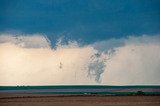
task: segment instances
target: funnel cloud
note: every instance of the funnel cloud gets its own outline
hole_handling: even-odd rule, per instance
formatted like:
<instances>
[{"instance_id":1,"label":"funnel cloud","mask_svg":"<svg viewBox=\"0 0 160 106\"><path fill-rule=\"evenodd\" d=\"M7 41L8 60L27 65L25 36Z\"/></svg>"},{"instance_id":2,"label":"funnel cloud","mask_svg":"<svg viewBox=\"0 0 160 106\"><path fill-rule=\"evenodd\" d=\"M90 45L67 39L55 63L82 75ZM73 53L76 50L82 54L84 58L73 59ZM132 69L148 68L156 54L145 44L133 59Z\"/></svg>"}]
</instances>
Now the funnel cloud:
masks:
<instances>
[{"instance_id":1,"label":"funnel cloud","mask_svg":"<svg viewBox=\"0 0 160 106\"><path fill-rule=\"evenodd\" d=\"M94 42L94 43L82 45L76 41L70 41L69 39L67 43L63 43L63 39L57 40L56 47L51 47L51 43L49 39L45 35L39 34L34 34L30 35L24 34L23 35L5 34L2 33L0 36L0 85L42 85L81 84L97 84L120 85L139 85L151 84L160 85L160 79L159 77L160 73L160 35L156 35L148 36L149 35L135 36L133 35L126 38L113 39Z\"/></svg>"}]
</instances>

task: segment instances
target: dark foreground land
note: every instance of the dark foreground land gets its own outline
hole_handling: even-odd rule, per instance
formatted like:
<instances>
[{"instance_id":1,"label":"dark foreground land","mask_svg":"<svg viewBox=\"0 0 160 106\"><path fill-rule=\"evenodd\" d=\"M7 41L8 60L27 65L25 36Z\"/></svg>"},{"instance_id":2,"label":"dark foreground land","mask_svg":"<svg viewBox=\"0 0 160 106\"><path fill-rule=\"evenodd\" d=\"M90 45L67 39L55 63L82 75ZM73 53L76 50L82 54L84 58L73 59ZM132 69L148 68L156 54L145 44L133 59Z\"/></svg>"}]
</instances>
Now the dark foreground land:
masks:
<instances>
[{"instance_id":1,"label":"dark foreground land","mask_svg":"<svg viewBox=\"0 0 160 106\"><path fill-rule=\"evenodd\" d=\"M41 95L34 96L36 95L29 95L31 96L8 97L0 98L0 106L160 106L160 96L114 96L96 95L48 95L50 96L45 95L41 96Z\"/></svg>"},{"instance_id":2,"label":"dark foreground land","mask_svg":"<svg viewBox=\"0 0 160 106\"><path fill-rule=\"evenodd\" d=\"M108 86L102 85L104 86L90 85L80 85L76 86L70 85L71 86L66 85L68 86L0 86L0 106L160 106L160 86Z\"/></svg>"}]
</instances>

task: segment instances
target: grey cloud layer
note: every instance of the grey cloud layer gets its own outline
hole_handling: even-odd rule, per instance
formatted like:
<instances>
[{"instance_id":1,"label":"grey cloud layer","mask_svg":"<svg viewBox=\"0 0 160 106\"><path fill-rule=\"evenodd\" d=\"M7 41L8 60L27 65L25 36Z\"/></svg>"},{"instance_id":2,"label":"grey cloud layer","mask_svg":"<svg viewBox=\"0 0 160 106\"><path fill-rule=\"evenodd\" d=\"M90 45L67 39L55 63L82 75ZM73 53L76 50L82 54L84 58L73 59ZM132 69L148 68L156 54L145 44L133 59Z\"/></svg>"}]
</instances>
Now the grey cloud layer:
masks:
<instances>
[{"instance_id":1,"label":"grey cloud layer","mask_svg":"<svg viewBox=\"0 0 160 106\"><path fill-rule=\"evenodd\" d=\"M50 46L50 42L48 38L40 34L28 35L19 35L5 34L1 34L0 37L0 44L3 43L10 43L24 47L29 48L49 48Z\"/></svg>"}]
</instances>

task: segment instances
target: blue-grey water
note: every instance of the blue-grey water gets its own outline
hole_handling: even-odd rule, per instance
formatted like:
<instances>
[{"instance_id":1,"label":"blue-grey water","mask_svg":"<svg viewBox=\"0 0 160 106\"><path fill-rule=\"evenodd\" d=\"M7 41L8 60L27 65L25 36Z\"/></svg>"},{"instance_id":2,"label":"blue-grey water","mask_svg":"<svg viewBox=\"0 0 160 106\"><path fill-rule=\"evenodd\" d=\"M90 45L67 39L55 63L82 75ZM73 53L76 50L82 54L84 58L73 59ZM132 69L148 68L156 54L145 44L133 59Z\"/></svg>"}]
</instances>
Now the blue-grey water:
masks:
<instances>
[{"instance_id":1,"label":"blue-grey water","mask_svg":"<svg viewBox=\"0 0 160 106\"><path fill-rule=\"evenodd\" d=\"M146 94L153 94L160 95L160 86L115 86L97 85L63 85L59 86L0 86L0 93L8 93L25 94L96 94L113 95L120 95L131 94L135 94L139 91L141 91Z\"/></svg>"}]
</instances>

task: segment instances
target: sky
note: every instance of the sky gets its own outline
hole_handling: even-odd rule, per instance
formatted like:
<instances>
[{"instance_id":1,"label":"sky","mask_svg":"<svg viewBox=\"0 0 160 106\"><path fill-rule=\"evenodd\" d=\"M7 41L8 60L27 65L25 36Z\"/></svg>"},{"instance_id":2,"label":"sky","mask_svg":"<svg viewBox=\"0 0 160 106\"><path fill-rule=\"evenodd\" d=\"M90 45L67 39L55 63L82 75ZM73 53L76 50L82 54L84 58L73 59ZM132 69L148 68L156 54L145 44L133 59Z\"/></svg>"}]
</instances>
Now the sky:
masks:
<instances>
[{"instance_id":1,"label":"sky","mask_svg":"<svg viewBox=\"0 0 160 106\"><path fill-rule=\"evenodd\" d=\"M95 84L118 85L160 85L160 14L160 0L0 0L0 85L37 85L82 84Z\"/></svg>"}]
</instances>

